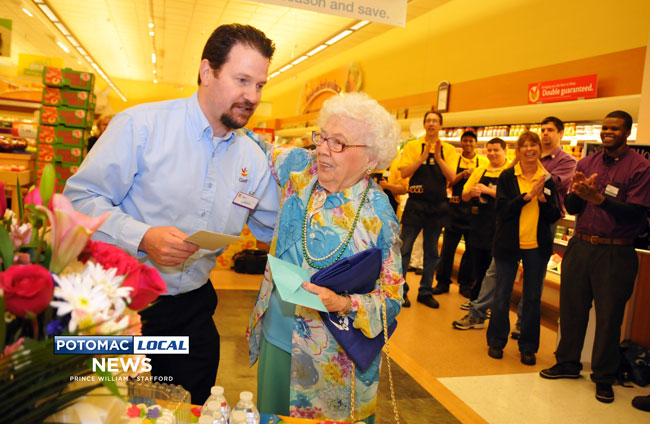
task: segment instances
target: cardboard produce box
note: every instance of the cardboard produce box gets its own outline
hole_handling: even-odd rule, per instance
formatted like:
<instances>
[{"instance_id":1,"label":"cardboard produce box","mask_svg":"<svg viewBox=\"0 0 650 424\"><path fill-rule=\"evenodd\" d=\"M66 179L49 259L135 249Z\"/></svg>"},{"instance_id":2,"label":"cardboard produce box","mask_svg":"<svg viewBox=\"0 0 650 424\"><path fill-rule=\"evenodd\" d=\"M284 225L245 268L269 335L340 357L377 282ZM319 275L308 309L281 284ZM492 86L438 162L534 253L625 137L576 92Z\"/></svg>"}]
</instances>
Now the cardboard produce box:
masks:
<instances>
[{"instance_id":1,"label":"cardboard produce box","mask_svg":"<svg viewBox=\"0 0 650 424\"><path fill-rule=\"evenodd\" d=\"M38 172L39 166L44 166L45 163L49 163L54 162L54 145L40 144L37 148L37 157L36 168Z\"/></svg>"},{"instance_id":2,"label":"cardboard produce box","mask_svg":"<svg viewBox=\"0 0 650 424\"><path fill-rule=\"evenodd\" d=\"M41 109L40 124L45 125L64 125L68 127L83 128L91 127L94 114L92 110L75 109L64 107L42 106Z\"/></svg>"},{"instance_id":3,"label":"cardboard produce box","mask_svg":"<svg viewBox=\"0 0 650 424\"><path fill-rule=\"evenodd\" d=\"M69 146L57 144L53 145L54 149L54 160L60 162L65 165L80 165L85 155L85 148L78 146Z\"/></svg>"},{"instance_id":4,"label":"cardboard produce box","mask_svg":"<svg viewBox=\"0 0 650 424\"><path fill-rule=\"evenodd\" d=\"M61 125L57 126L40 125L39 128L37 140L39 144L63 144L77 146L83 146L86 142L89 133L86 129L74 128L69 128Z\"/></svg>"},{"instance_id":5,"label":"cardboard produce box","mask_svg":"<svg viewBox=\"0 0 650 424\"><path fill-rule=\"evenodd\" d=\"M64 106L77 109L95 109L96 97L93 93L87 91L67 89L52 87L44 87L43 90L42 101L43 105L52 106Z\"/></svg>"},{"instance_id":6,"label":"cardboard produce box","mask_svg":"<svg viewBox=\"0 0 650 424\"><path fill-rule=\"evenodd\" d=\"M95 78L94 74L86 72L75 71L69 68L44 67L43 74L43 84L50 87L66 87L81 90L92 91L94 86Z\"/></svg>"}]
</instances>

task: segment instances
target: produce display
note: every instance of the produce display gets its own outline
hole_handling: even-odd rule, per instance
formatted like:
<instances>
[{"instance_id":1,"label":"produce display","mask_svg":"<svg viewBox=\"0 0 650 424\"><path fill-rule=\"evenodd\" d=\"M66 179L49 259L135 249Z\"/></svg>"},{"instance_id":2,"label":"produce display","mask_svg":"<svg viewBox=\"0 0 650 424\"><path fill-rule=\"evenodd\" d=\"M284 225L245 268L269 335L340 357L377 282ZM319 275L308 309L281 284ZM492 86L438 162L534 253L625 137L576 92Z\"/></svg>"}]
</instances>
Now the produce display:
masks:
<instances>
[{"instance_id":1,"label":"produce display","mask_svg":"<svg viewBox=\"0 0 650 424\"><path fill-rule=\"evenodd\" d=\"M36 168L37 180L42 175L42 171L46 164L50 163L54 164L57 180L57 191L61 191L64 187L67 179L76 172L86 153L87 140L93 121L96 98L93 92L95 78L92 73L82 72L66 68L46 67L43 72L43 82L46 86L43 90L39 129L37 135L37 155Z\"/></svg>"}]
</instances>

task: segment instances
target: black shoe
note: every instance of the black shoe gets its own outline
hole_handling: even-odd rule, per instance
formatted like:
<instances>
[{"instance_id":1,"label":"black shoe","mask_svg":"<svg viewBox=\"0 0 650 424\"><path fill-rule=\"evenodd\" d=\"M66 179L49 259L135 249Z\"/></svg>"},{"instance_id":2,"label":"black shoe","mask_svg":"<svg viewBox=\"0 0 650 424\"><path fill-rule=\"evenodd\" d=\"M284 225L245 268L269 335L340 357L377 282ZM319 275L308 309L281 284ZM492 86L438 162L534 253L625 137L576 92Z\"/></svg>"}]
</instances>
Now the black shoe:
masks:
<instances>
[{"instance_id":1,"label":"black shoe","mask_svg":"<svg viewBox=\"0 0 650 424\"><path fill-rule=\"evenodd\" d=\"M488 357L489 356L495 359L502 359L503 355L503 350L499 348L491 347L489 347L488 353Z\"/></svg>"},{"instance_id":2,"label":"black shoe","mask_svg":"<svg viewBox=\"0 0 650 424\"><path fill-rule=\"evenodd\" d=\"M423 273L423 268L418 268L416 269L415 269L414 273L417 275L422 275Z\"/></svg>"},{"instance_id":3,"label":"black shoe","mask_svg":"<svg viewBox=\"0 0 650 424\"><path fill-rule=\"evenodd\" d=\"M411 306L411 303L406 293L404 293L403 297L404 301L401 307L408 308Z\"/></svg>"},{"instance_id":4,"label":"black shoe","mask_svg":"<svg viewBox=\"0 0 650 424\"><path fill-rule=\"evenodd\" d=\"M632 406L638 409L643 411L650 412L650 395L646 396L636 396L632 401Z\"/></svg>"},{"instance_id":5,"label":"black shoe","mask_svg":"<svg viewBox=\"0 0 650 424\"><path fill-rule=\"evenodd\" d=\"M470 299L471 299L472 295L472 291L471 287L460 287L459 289L459 293L464 297Z\"/></svg>"},{"instance_id":6,"label":"black shoe","mask_svg":"<svg viewBox=\"0 0 650 424\"><path fill-rule=\"evenodd\" d=\"M445 286L438 284L433 290L433 294L436 295L447 293L449 292L449 286Z\"/></svg>"},{"instance_id":7,"label":"black shoe","mask_svg":"<svg viewBox=\"0 0 650 424\"><path fill-rule=\"evenodd\" d=\"M417 302L422 303L431 308L435 309L439 308L439 304L432 295L418 295L417 300Z\"/></svg>"},{"instance_id":8,"label":"black shoe","mask_svg":"<svg viewBox=\"0 0 650 424\"><path fill-rule=\"evenodd\" d=\"M536 358L534 353L521 352L521 363L522 363L526 365L531 365L531 366L536 364Z\"/></svg>"},{"instance_id":9,"label":"black shoe","mask_svg":"<svg viewBox=\"0 0 650 424\"><path fill-rule=\"evenodd\" d=\"M547 379L558 379L565 378L576 379L580 377L580 372L577 368L557 363L553 367L546 369L540 370L540 376Z\"/></svg>"},{"instance_id":10,"label":"black shoe","mask_svg":"<svg viewBox=\"0 0 650 424\"><path fill-rule=\"evenodd\" d=\"M518 340L520 336L520 326L517 324L515 328L511 333L511 338L515 340Z\"/></svg>"},{"instance_id":11,"label":"black shoe","mask_svg":"<svg viewBox=\"0 0 650 424\"><path fill-rule=\"evenodd\" d=\"M612 403L614 400L614 393L611 384L605 383L596 383L596 394L595 396L598 401L605 403Z\"/></svg>"},{"instance_id":12,"label":"black shoe","mask_svg":"<svg viewBox=\"0 0 650 424\"><path fill-rule=\"evenodd\" d=\"M407 272L414 272L418 269L417 268L410 266L409 266L407 270Z\"/></svg>"}]
</instances>

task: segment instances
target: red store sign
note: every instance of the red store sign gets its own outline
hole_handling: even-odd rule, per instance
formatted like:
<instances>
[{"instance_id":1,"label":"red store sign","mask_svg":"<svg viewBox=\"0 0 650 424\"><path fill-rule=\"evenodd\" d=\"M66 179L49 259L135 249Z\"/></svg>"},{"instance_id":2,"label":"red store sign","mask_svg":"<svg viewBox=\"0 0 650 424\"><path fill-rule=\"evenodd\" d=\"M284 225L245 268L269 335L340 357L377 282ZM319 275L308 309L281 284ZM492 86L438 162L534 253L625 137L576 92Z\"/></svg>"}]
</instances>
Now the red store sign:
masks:
<instances>
[{"instance_id":1,"label":"red store sign","mask_svg":"<svg viewBox=\"0 0 650 424\"><path fill-rule=\"evenodd\" d=\"M589 75L550 81L539 82L529 84L528 93L528 104L554 102L581 99L597 97L597 74Z\"/></svg>"}]
</instances>

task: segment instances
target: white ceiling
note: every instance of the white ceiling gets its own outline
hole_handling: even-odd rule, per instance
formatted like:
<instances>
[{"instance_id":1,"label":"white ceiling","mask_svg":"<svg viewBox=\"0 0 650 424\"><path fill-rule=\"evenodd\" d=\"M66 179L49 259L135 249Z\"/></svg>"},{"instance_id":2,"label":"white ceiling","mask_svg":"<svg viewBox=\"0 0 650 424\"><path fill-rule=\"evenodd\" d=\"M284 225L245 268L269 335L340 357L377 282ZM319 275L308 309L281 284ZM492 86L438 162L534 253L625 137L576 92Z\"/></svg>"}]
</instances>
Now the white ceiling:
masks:
<instances>
[{"instance_id":1,"label":"white ceiling","mask_svg":"<svg viewBox=\"0 0 650 424\"><path fill-rule=\"evenodd\" d=\"M276 70L357 22L353 19L252 1L234 0L46 0L49 6L110 78L144 81L153 81L155 67L157 81L182 86L194 85L203 46L213 29L222 24L234 22L253 25L263 31L276 43L276 52L269 71ZM13 19L12 54L10 59L0 59L0 65L16 65L19 52L64 58L64 66L92 71L89 66L30 0L0 0L3 6L0 17ZM330 56L384 32L392 27L383 24L371 23L322 53L322 58ZM409 0L406 22L445 3L451 0ZM295 67L314 66L319 55ZM57 44L60 40L72 51L66 54ZM154 37L149 36L151 18L154 24ZM155 51L157 58L156 66L152 64L151 54ZM28 9L34 16L30 17L21 10Z\"/></svg>"}]
</instances>

